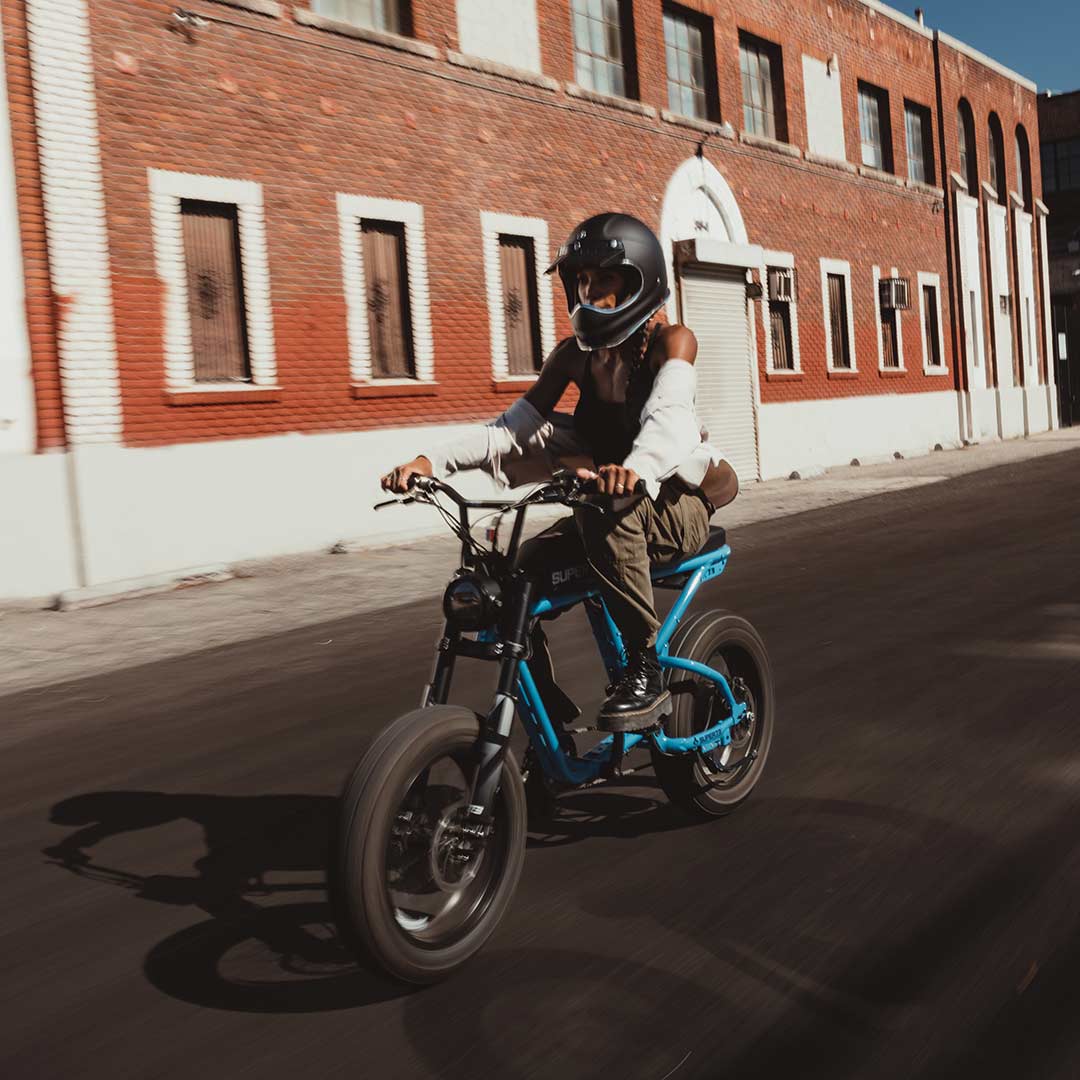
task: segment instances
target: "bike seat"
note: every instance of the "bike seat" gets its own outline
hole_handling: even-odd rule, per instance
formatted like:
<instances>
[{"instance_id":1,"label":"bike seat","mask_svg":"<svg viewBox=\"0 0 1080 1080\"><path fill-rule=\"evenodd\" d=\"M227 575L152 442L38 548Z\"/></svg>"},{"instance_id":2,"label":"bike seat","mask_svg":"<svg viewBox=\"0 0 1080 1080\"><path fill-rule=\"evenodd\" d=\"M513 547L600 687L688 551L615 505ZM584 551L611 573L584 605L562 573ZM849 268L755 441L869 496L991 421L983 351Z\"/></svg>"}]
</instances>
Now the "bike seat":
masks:
<instances>
[{"instance_id":1,"label":"bike seat","mask_svg":"<svg viewBox=\"0 0 1080 1080\"><path fill-rule=\"evenodd\" d=\"M656 584L666 588L681 588L689 578L690 572L679 573L681 566L690 558L697 558L721 550L726 544L726 532L723 527L713 526L706 541L694 556L681 556L677 559L662 563L656 563L651 566L651 577Z\"/></svg>"}]
</instances>

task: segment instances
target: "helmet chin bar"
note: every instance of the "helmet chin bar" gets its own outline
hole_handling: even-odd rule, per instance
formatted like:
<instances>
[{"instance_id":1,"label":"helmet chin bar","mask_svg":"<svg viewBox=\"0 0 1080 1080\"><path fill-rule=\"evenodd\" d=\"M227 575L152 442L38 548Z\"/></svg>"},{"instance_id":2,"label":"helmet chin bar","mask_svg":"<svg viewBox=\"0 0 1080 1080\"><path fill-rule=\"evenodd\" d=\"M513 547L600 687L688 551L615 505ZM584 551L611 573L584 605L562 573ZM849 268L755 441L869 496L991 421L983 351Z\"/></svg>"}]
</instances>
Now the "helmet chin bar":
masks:
<instances>
[{"instance_id":1,"label":"helmet chin bar","mask_svg":"<svg viewBox=\"0 0 1080 1080\"><path fill-rule=\"evenodd\" d=\"M616 308L600 308L580 302L571 312L570 321L579 348L583 351L604 348L614 348L622 344L651 319L667 300L667 293L657 305L630 323L620 324L619 316L633 306L641 291L633 297Z\"/></svg>"}]
</instances>

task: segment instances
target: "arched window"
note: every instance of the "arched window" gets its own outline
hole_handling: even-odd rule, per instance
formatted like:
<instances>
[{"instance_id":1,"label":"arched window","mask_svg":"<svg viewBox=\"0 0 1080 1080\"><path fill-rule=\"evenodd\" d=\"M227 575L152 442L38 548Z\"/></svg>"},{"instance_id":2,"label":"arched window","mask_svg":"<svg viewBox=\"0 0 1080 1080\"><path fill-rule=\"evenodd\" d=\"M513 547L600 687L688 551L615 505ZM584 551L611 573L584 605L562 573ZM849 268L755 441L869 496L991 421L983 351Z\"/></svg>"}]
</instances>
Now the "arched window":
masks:
<instances>
[{"instance_id":1,"label":"arched window","mask_svg":"<svg viewBox=\"0 0 1080 1080\"><path fill-rule=\"evenodd\" d=\"M976 198L979 197L979 185L974 120L971 106L965 98L961 98L958 105L957 125L960 165L960 173L966 182L969 194Z\"/></svg>"},{"instance_id":2,"label":"arched window","mask_svg":"<svg viewBox=\"0 0 1080 1080\"><path fill-rule=\"evenodd\" d=\"M1007 181L1005 163L1003 135L1000 120L995 112L991 112L989 119L989 180L997 195L998 201L1003 204L1007 202Z\"/></svg>"},{"instance_id":3,"label":"arched window","mask_svg":"<svg viewBox=\"0 0 1080 1080\"><path fill-rule=\"evenodd\" d=\"M1017 176L1021 189L1019 193L1022 197L1025 210L1031 212L1033 208L1029 142L1024 127L1018 124L1015 130L1015 142L1017 169Z\"/></svg>"}]
</instances>

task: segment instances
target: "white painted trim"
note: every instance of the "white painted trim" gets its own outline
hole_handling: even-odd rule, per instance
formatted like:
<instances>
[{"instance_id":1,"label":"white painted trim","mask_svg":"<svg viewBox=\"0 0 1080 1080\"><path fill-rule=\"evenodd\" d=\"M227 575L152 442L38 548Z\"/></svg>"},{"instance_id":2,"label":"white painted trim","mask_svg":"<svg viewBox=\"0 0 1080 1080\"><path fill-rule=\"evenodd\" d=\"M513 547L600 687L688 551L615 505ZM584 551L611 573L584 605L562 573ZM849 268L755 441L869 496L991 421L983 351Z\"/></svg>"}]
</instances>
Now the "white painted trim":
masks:
<instances>
[{"instance_id":1,"label":"white painted trim","mask_svg":"<svg viewBox=\"0 0 1080 1080\"><path fill-rule=\"evenodd\" d=\"M480 214L485 275L487 294L493 377L497 380L521 380L536 376L510 374L503 302L499 239L501 235L523 236L533 239L538 312L540 326L542 359L550 355L555 346L555 327L552 298L552 281L544 272L549 263L549 230L547 221L543 219L483 211Z\"/></svg>"},{"instance_id":2,"label":"white painted trim","mask_svg":"<svg viewBox=\"0 0 1080 1080\"><path fill-rule=\"evenodd\" d=\"M5 328L0 341L0 453L33 453L36 444L34 387L25 301L25 286L16 189L16 176L12 149L2 27L0 25L0 327Z\"/></svg>"},{"instance_id":3,"label":"white painted trim","mask_svg":"<svg viewBox=\"0 0 1080 1080\"><path fill-rule=\"evenodd\" d=\"M686 233L679 224L679 219L686 204L691 201L700 193L712 203L724 224L731 246L749 244L747 230L739 207L731 188L719 170L707 158L694 155L681 163L673 172L666 187L662 205L659 239L664 252L671 289L671 297L667 305L668 319L674 323L679 319L676 280L673 255L675 241L700 238L696 233ZM760 266L760 257L749 265Z\"/></svg>"},{"instance_id":4,"label":"white painted trim","mask_svg":"<svg viewBox=\"0 0 1080 1080\"><path fill-rule=\"evenodd\" d=\"M1053 338L1048 267L1047 234L1047 211L1045 205L1037 200L1038 214L1038 231L1041 289L1043 304L1044 338L1045 344L1044 352L1046 367L1046 381L1049 406L1050 428L1060 427L1054 359L1055 352Z\"/></svg>"},{"instance_id":5,"label":"white painted trim","mask_svg":"<svg viewBox=\"0 0 1080 1080\"><path fill-rule=\"evenodd\" d=\"M261 185L253 181L162 170L147 169L156 272L164 287L164 348L166 385L169 390L214 389L238 385L268 388L277 386L277 376L268 259ZM252 383L197 383L192 342L181 207L184 198L237 206L243 291Z\"/></svg>"},{"instance_id":6,"label":"white painted trim","mask_svg":"<svg viewBox=\"0 0 1080 1080\"><path fill-rule=\"evenodd\" d=\"M798 296L788 303L792 340L793 368L778 369L774 366L772 345L771 322L769 315L768 268L795 269L794 253L765 250L760 270L762 287L762 296L760 301L766 357L766 369L768 374L780 376L802 374L798 328Z\"/></svg>"},{"instance_id":7,"label":"white painted trim","mask_svg":"<svg viewBox=\"0 0 1080 1080\"><path fill-rule=\"evenodd\" d=\"M942 376L950 373L944 348L942 314L942 303L940 274L920 271L917 274L917 284L920 324L920 336L923 372L928 376ZM930 285L935 289L937 322L938 353L942 363L936 366L930 365L926 347L926 319L923 288Z\"/></svg>"},{"instance_id":8,"label":"white painted trim","mask_svg":"<svg viewBox=\"0 0 1080 1080\"><path fill-rule=\"evenodd\" d=\"M353 383L384 382L373 377L360 226L361 220L370 219L399 222L405 226L406 257L416 381L430 383L435 382L433 332L430 309L430 292L427 262L423 207L414 202L338 193L337 203L349 341L350 375Z\"/></svg>"},{"instance_id":9,"label":"white painted trim","mask_svg":"<svg viewBox=\"0 0 1080 1080\"><path fill-rule=\"evenodd\" d=\"M722 241L711 237L698 237L695 241L695 254L698 261L748 269L758 268L762 263L763 252L761 246L744 243Z\"/></svg>"},{"instance_id":10,"label":"white painted trim","mask_svg":"<svg viewBox=\"0 0 1080 1080\"><path fill-rule=\"evenodd\" d=\"M827 372L845 372L858 373L856 356L851 278L851 267L848 261L822 257L819 261L826 348ZM850 368L835 366L833 362L833 344L831 334L831 322L829 309L828 274L836 274L845 276L846 307L847 323L851 364Z\"/></svg>"},{"instance_id":11,"label":"white painted trim","mask_svg":"<svg viewBox=\"0 0 1080 1080\"><path fill-rule=\"evenodd\" d=\"M71 445L120 442L123 423L99 134L87 0L26 0L26 14L52 294L64 305L58 329L58 347L66 429Z\"/></svg>"},{"instance_id":12,"label":"white painted trim","mask_svg":"<svg viewBox=\"0 0 1080 1080\"><path fill-rule=\"evenodd\" d=\"M883 323L879 284L881 279L880 267L874 264L872 271L876 325L878 364L879 371L900 372L906 372L903 348L902 313L898 310L893 310L897 328L897 357L900 365L896 367L885 367L884 362L884 354L882 333L883 329ZM895 277L899 276L896 266L890 269L890 276Z\"/></svg>"},{"instance_id":13,"label":"white painted trim","mask_svg":"<svg viewBox=\"0 0 1080 1080\"><path fill-rule=\"evenodd\" d=\"M935 30L934 35L939 41L1020 85L1033 93L1037 93L1037 85L1033 82L1009 68L972 47L940 30Z\"/></svg>"}]
</instances>

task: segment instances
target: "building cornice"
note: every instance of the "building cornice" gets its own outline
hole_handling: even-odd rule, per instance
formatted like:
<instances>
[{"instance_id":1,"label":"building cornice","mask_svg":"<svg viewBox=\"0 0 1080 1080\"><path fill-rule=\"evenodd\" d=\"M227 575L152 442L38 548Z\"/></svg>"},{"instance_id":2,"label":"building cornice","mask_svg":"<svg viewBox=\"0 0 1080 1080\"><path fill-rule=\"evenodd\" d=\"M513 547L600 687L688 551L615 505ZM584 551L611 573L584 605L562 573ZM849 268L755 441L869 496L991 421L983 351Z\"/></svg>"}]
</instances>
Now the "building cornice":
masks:
<instances>
[{"instance_id":1,"label":"building cornice","mask_svg":"<svg viewBox=\"0 0 1080 1080\"><path fill-rule=\"evenodd\" d=\"M859 0L863 5L876 13L891 19L908 29L928 39L932 39L935 33L916 20L889 6L876 0Z\"/></svg>"},{"instance_id":2,"label":"building cornice","mask_svg":"<svg viewBox=\"0 0 1080 1080\"><path fill-rule=\"evenodd\" d=\"M937 40L1027 89L1033 93L1037 93L1037 87L1035 83L995 60L963 42L939 30L935 30L934 34Z\"/></svg>"}]
</instances>

